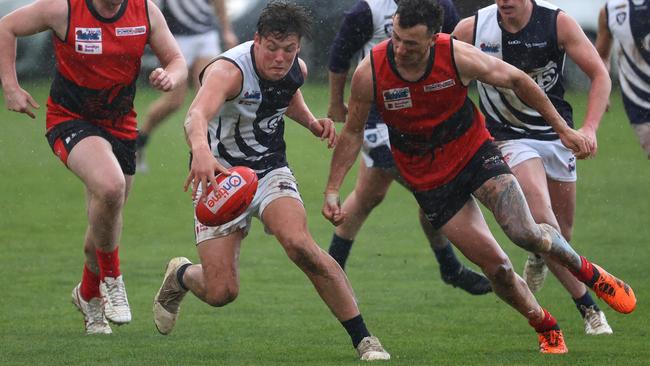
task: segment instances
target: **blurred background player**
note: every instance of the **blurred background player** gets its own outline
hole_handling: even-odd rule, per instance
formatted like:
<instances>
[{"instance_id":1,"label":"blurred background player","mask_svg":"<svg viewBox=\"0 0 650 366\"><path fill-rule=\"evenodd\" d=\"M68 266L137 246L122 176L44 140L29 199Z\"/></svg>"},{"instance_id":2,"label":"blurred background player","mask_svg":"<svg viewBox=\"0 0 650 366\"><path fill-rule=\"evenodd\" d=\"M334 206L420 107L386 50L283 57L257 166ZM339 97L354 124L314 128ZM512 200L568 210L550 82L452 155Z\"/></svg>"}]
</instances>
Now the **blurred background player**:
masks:
<instances>
[{"instance_id":1,"label":"blurred background player","mask_svg":"<svg viewBox=\"0 0 650 366\"><path fill-rule=\"evenodd\" d=\"M617 63L619 80L623 102L628 118L637 137L649 160L650 158L650 1L613 0L608 2L600 11L598 25L598 33L596 44L597 51L609 69L610 63L610 54L615 39L617 44Z\"/></svg>"},{"instance_id":2,"label":"blurred background player","mask_svg":"<svg viewBox=\"0 0 650 366\"><path fill-rule=\"evenodd\" d=\"M329 247L329 253L344 269L355 238L364 222L372 211L384 198L397 174L389 145L387 128L374 107L366 121L364 139L356 184L354 189L343 202L342 209L348 213L348 219L336 228ZM390 37L392 29L392 18L399 0L360 0L347 12L330 50L329 70L330 100L328 116L337 122L344 122L347 114L347 108L344 102L345 85L352 58L356 55L358 61L362 60L370 51L373 46ZM420 223L440 266L441 277L445 283L458 287L474 295L484 294L491 291L489 280L482 275L463 265L456 257L452 246L446 238L435 231L419 211ZM438 0L444 11L442 32L451 33L459 19L455 6L450 0Z\"/></svg>"},{"instance_id":3,"label":"blurred background player","mask_svg":"<svg viewBox=\"0 0 650 366\"><path fill-rule=\"evenodd\" d=\"M16 77L15 62L16 37L31 35L46 30L52 31L57 68L47 103L46 123L48 140L53 151L73 174L85 185L88 222L84 244L85 262L81 283L72 290L73 304L83 313L87 334L107 334L112 332L107 320L117 324L128 324L132 317L121 272L118 251L122 229L122 211L132 184L135 167L135 142L137 134L136 114L133 107L140 61L148 42L163 66L154 70L148 78L152 86L163 91L171 90L187 77L187 68L179 49L159 9L149 0L39 0L9 14L0 20L0 47L4 50L0 55L0 77L8 109L35 117L32 109L39 107L29 93L21 88Z\"/></svg>"},{"instance_id":4,"label":"blurred background player","mask_svg":"<svg viewBox=\"0 0 650 366\"><path fill-rule=\"evenodd\" d=\"M195 1L179 0L159 0L160 6L167 23L179 46L189 68L189 74L188 79L170 92L162 95L152 103L145 117L137 139L137 172L147 172L149 167L145 160L145 149L150 136L161 123L183 105L190 83L198 89L198 74L207 65L210 60L220 54L221 50L219 37L220 33L217 28L217 20L221 30L221 36L225 49L233 48L239 41L233 30L227 12L225 0L199 0Z\"/></svg>"},{"instance_id":5,"label":"blurred background player","mask_svg":"<svg viewBox=\"0 0 650 366\"><path fill-rule=\"evenodd\" d=\"M562 117L573 127L572 107L565 101L562 71L566 53L591 80L587 110L580 131L586 135L593 150L597 150L596 131L606 107L611 85L609 77L593 46L575 20L555 6L544 1L520 0L497 0L496 4L480 9L475 16L461 20L453 34L460 40L472 44L485 53L503 60L525 72L534 79L544 91ZM523 191L535 222L549 224L562 233L567 242L571 240L576 202L576 159L572 152L563 145L558 134L542 116L530 107L511 90L496 87L479 81L478 86L481 109L486 118L487 126ZM533 293L540 289L548 271L546 264L570 294L583 319L585 332L592 335L613 333L605 316L587 290L586 286L571 274L567 268L558 263L531 252L526 262L523 277Z\"/></svg>"},{"instance_id":6,"label":"blurred background player","mask_svg":"<svg viewBox=\"0 0 650 366\"><path fill-rule=\"evenodd\" d=\"M495 293L527 319L538 335L539 349L542 353L568 353L562 332L555 319L540 306L524 281L515 272L510 261L493 236L475 199L479 200L489 210L508 237L517 245L532 252L543 253L570 269L573 274L592 289L616 311L627 314L635 310L636 302L635 294L629 286L578 254L553 226L534 221L523 192L485 126L484 118L468 96L468 85L473 80L511 90L547 121L558 134L563 144L571 149L578 158L586 158L596 153L593 141L583 133L572 129L557 111L541 87L523 71L466 43L454 40L447 34L437 32L442 22L441 8L432 0L401 0L395 14L391 38L378 44L357 68L352 78L349 114L333 154L322 212L335 226L346 220L347 213L340 209L339 190L347 172L353 164L363 142L364 125L372 105L376 107L389 129L391 149L397 168L434 228L446 236L472 261L479 266L490 280Z\"/></svg>"},{"instance_id":7,"label":"blurred background player","mask_svg":"<svg viewBox=\"0 0 650 366\"><path fill-rule=\"evenodd\" d=\"M281 1L272 1L261 11L254 40L228 50L207 66L202 75L202 85L189 109L185 123L185 129L192 156L191 167L185 187L192 185L194 199L205 199L205 188L208 182L215 186L215 173L227 172L226 167L249 166L260 177L257 192L246 212L231 222L215 227L207 227L196 221L196 244L201 264L191 264L185 257L174 258L169 262L163 283L154 300L154 321L161 334L169 334L175 325L181 300L188 290L209 305L221 307L235 300L239 291L239 255L241 243L249 231L253 215L262 221L268 233L274 235L289 257L308 277L325 303L347 331L361 360L389 359L390 355L385 351L376 337L371 336L360 313L345 273L335 261L317 245L308 230L305 211L295 178L288 166L284 136L284 114L296 121L333 148L336 141L336 131L330 118L316 119L305 103L300 90L307 73L306 64L298 57L302 36L310 36L311 18L304 7Z\"/></svg>"}]
</instances>

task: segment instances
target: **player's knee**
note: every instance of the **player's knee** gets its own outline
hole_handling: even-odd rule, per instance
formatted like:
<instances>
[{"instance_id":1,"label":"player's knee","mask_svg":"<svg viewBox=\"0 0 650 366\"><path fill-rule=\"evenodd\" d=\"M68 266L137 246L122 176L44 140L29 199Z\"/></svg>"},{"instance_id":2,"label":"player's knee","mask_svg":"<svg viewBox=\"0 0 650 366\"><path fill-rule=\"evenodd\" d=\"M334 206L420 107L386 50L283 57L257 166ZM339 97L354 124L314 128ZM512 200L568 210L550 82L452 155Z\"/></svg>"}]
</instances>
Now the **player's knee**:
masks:
<instances>
[{"instance_id":1,"label":"player's knee","mask_svg":"<svg viewBox=\"0 0 650 366\"><path fill-rule=\"evenodd\" d=\"M305 272L316 273L324 273L323 263L320 259L320 249L315 244L311 245L311 241L308 237L301 240L298 238L288 243L284 243L285 250L289 258L300 268Z\"/></svg>"},{"instance_id":2,"label":"player's knee","mask_svg":"<svg viewBox=\"0 0 650 366\"><path fill-rule=\"evenodd\" d=\"M528 251L535 252L539 252L543 247L543 238L542 233L538 225L534 225L530 226L526 225L520 225L522 226L513 227L506 231L508 236L515 244L524 249Z\"/></svg>"},{"instance_id":3,"label":"player's knee","mask_svg":"<svg viewBox=\"0 0 650 366\"><path fill-rule=\"evenodd\" d=\"M184 94L182 98L177 97L171 98L170 99L168 104L167 105L168 110L169 108L170 113L172 113L176 111L182 107L184 102Z\"/></svg>"},{"instance_id":4,"label":"player's knee","mask_svg":"<svg viewBox=\"0 0 650 366\"><path fill-rule=\"evenodd\" d=\"M504 258L500 261L492 264L486 268L484 268L484 272L491 282L499 283L503 284L507 284L511 283L514 278L515 274L513 267L511 263L508 258Z\"/></svg>"},{"instance_id":5,"label":"player's knee","mask_svg":"<svg viewBox=\"0 0 650 366\"><path fill-rule=\"evenodd\" d=\"M384 192L367 192L362 196L366 198L361 200L361 204L366 211L371 211L376 207L385 199L386 193Z\"/></svg>"},{"instance_id":6,"label":"player's knee","mask_svg":"<svg viewBox=\"0 0 650 366\"><path fill-rule=\"evenodd\" d=\"M234 284L226 284L215 288L212 288L208 290L205 297L205 301L210 305L214 307L222 307L232 302L237 298L239 291L238 285Z\"/></svg>"},{"instance_id":7,"label":"player's knee","mask_svg":"<svg viewBox=\"0 0 650 366\"><path fill-rule=\"evenodd\" d=\"M124 202L126 191L126 183L124 179L107 179L99 184L93 188L93 193L96 198L106 204L113 206L121 206Z\"/></svg>"}]
</instances>

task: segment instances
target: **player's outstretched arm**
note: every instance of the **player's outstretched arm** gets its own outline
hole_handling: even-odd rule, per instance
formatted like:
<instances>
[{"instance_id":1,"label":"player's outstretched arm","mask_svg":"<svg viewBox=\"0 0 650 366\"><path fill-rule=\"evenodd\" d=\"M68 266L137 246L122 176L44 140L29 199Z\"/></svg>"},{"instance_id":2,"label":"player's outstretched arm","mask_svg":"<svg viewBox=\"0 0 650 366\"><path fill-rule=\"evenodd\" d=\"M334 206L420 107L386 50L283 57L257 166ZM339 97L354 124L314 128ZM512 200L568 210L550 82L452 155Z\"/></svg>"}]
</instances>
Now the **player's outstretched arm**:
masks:
<instances>
[{"instance_id":1,"label":"player's outstretched arm","mask_svg":"<svg viewBox=\"0 0 650 366\"><path fill-rule=\"evenodd\" d=\"M184 58L176 41L170 31L161 11L151 0L149 0L148 8L151 27L149 44L159 60L163 68L157 68L149 75L149 82L153 87L162 91L169 91L187 79L188 69Z\"/></svg>"},{"instance_id":2,"label":"player's outstretched arm","mask_svg":"<svg viewBox=\"0 0 650 366\"><path fill-rule=\"evenodd\" d=\"M202 85L189 108L184 124L184 129L187 141L192 153L192 161L190 171L184 185L184 191L192 184L192 197L196 198L197 190L200 183L203 189L199 200L205 200L206 187L208 182L216 186L215 174L221 173L229 175L227 169L221 165L213 155L207 139L209 121L214 118L225 101L234 98L240 93L243 81L241 72L233 63L223 60L217 60L206 68L202 81Z\"/></svg>"},{"instance_id":3,"label":"player's outstretched arm","mask_svg":"<svg viewBox=\"0 0 650 366\"><path fill-rule=\"evenodd\" d=\"M497 58L487 55L471 45L461 42L453 42L454 57L462 83L466 85L472 80L476 80L499 87L512 89L519 98L538 112L552 127L558 134L564 145L573 151L579 159L590 157L593 152L585 135L572 129L560 115L541 88L527 74L513 66Z\"/></svg>"},{"instance_id":4,"label":"player's outstretched arm","mask_svg":"<svg viewBox=\"0 0 650 366\"><path fill-rule=\"evenodd\" d=\"M564 12L559 12L557 19L557 24L558 44L589 78L591 82L589 91L587 108L583 122L580 131L588 137L591 150L594 155L597 151L597 143L596 132L600 124L603 115L608 105L611 88L611 80L607 69L600 58L596 49L576 21Z\"/></svg>"},{"instance_id":5,"label":"player's outstretched arm","mask_svg":"<svg viewBox=\"0 0 650 366\"><path fill-rule=\"evenodd\" d=\"M373 101L373 84L370 60L367 56L360 64L353 76L352 81L348 115L331 160L329 177L324 194L325 198L322 213L327 219L335 225L341 224L345 218L345 213L341 211L339 196L339 191L347 173L355 161L361 147L364 135L364 127Z\"/></svg>"},{"instance_id":6,"label":"player's outstretched arm","mask_svg":"<svg viewBox=\"0 0 650 366\"><path fill-rule=\"evenodd\" d=\"M38 104L29 93L20 87L16 72L16 41L17 37L32 35L51 29L61 40L66 36L68 7L66 0L40 0L17 9L0 19L0 67L0 78L6 105L9 110L25 114L35 119L34 108L39 108Z\"/></svg>"}]
</instances>

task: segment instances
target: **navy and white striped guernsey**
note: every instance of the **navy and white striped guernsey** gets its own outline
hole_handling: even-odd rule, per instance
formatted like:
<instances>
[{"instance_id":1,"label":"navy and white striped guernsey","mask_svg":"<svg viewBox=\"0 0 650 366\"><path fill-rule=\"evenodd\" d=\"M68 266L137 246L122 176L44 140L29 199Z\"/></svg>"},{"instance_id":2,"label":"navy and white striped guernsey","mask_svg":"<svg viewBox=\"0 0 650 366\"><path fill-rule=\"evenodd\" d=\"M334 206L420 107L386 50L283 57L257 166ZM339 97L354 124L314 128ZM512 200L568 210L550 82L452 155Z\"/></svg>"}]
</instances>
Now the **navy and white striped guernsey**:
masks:
<instances>
[{"instance_id":1,"label":"navy and white striped guernsey","mask_svg":"<svg viewBox=\"0 0 650 366\"><path fill-rule=\"evenodd\" d=\"M161 0L160 7L172 34L177 35L195 35L217 30L217 24L212 0Z\"/></svg>"},{"instance_id":2,"label":"navy and white striped guernsey","mask_svg":"<svg viewBox=\"0 0 650 366\"><path fill-rule=\"evenodd\" d=\"M475 18L474 45L489 55L496 57L526 72L545 92L559 113L573 127L571 106L564 100L563 69L565 58L565 52L559 49L557 38L557 16L560 10L546 1L533 1L533 9L531 17L527 25L517 33L509 33L500 27L500 17L496 4L478 10ZM558 136L538 112L527 105L510 89L499 88L478 82L481 109L485 116L488 128L497 141L523 138L542 140L556 140Z\"/></svg>"},{"instance_id":3,"label":"navy and white striped guernsey","mask_svg":"<svg viewBox=\"0 0 650 366\"><path fill-rule=\"evenodd\" d=\"M255 171L260 179L272 170L288 165L286 157L286 145L284 139L284 114L299 87L304 83L304 77L297 56L287 76L277 81L264 80L256 70L253 49L253 40L239 45L223 53L214 60L227 60L237 66L242 74L242 85L239 94L223 104L218 115L208 124L208 139L213 155L226 167L241 165L249 167Z\"/></svg>"},{"instance_id":4,"label":"navy and white striped guernsey","mask_svg":"<svg viewBox=\"0 0 650 366\"><path fill-rule=\"evenodd\" d=\"M631 102L644 109L650 109L650 0L615 0L608 1L606 6L608 27L617 43L618 53L619 80L622 92Z\"/></svg>"}]
</instances>

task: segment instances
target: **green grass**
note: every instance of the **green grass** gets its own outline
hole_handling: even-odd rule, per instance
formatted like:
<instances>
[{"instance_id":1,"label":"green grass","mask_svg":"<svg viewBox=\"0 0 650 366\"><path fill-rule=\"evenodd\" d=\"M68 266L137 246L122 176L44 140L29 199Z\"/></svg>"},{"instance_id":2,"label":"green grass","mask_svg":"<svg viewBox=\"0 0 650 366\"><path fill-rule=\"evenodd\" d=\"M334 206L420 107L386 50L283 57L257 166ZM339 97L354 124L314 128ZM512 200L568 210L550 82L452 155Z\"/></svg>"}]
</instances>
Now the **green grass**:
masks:
<instances>
[{"instance_id":1,"label":"green grass","mask_svg":"<svg viewBox=\"0 0 650 366\"><path fill-rule=\"evenodd\" d=\"M128 364L133 365L214 364L223 365L358 365L347 335L316 294L306 277L292 264L272 237L265 235L258 220L242 247L240 268L241 290L238 300L222 309L211 308L190 295L185 301L177 327L169 337L158 335L152 322L151 303L169 257L182 255L196 260L190 198L181 190L187 171L187 151L181 131L182 112L175 115L152 137L148 154L151 173L138 176L125 211L121 258L134 318L130 325L115 328L113 337L85 337L81 316L70 303L70 292L81 276L83 256L82 242L86 225L82 184L53 156L44 137L44 107L48 85L40 83L23 85L43 106L36 121L3 109L0 113L0 170L4 176L0 181L0 275L2 279L0 307L0 365ZM625 118L618 94L599 131L600 154L596 159L580 162L574 246L583 254L630 282L639 298L637 312L625 316L605 309L615 333L612 337L585 337L581 322L570 298L555 279L549 278L538 298L562 324L571 353L563 356L542 356L536 352L536 336L522 317L493 295L473 297L440 282L436 263L417 224L415 200L399 185L392 188L385 202L373 213L358 237L348 264L348 273L368 325L392 354L391 365L546 365L641 365L650 362L648 344L650 283L647 278L648 249L650 233L650 169ZM310 230L323 248L328 246L333 228L319 215L331 152L302 128L288 120L286 137L289 157L307 207ZM304 89L305 98L317 115L325 115L327 97L324 85L310 85ZM526 255L495 229L495 234L520 271ZM156 94L142 87L137 98L137 110L143 115ZM586 98L583 93L569 96L580 119L584 113ZM346 179L345 194L352 188L353 173Z\"/></svg>"}]
</instances>

